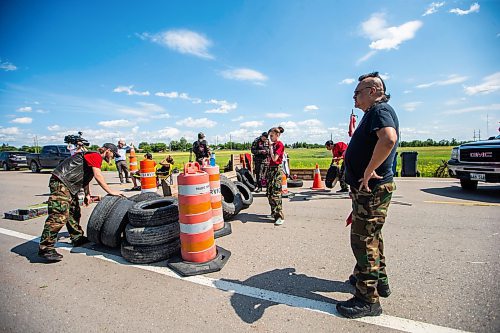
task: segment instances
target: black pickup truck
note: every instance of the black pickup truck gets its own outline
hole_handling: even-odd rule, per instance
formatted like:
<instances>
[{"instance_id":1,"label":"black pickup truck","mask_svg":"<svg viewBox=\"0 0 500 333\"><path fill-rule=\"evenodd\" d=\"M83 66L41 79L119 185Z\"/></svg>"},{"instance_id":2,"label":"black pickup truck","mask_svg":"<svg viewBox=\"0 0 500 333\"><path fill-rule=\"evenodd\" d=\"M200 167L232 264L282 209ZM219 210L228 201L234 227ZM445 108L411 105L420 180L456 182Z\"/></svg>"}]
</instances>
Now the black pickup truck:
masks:
<instances>
[{"instance_id":1,"label":"black pickup truck","mask_svg":"<svg viewBox=\"0 0 500 333\"><path fill-rule=\"evenodd\" d=\"M33 173L39 172L42 169L53 169L59 165L63 160L71 156L70 151L68 150L66 145L48 145L42 147L41 153L35 153L26 155L27 164Z\"/></svg>"},{"instance_id":2,"label":"black pickup truck","mask_svg":"<svg viewBox=\"0 0 500 333\"><path fill-rule=\"evenodd\" d=\"M479 182L500 183L500 135L489 140L466 143L452 149L451 158L448 162L449 176L460 179L462 189L471 191L476 190Z\"/></svg>"}]
</instances>

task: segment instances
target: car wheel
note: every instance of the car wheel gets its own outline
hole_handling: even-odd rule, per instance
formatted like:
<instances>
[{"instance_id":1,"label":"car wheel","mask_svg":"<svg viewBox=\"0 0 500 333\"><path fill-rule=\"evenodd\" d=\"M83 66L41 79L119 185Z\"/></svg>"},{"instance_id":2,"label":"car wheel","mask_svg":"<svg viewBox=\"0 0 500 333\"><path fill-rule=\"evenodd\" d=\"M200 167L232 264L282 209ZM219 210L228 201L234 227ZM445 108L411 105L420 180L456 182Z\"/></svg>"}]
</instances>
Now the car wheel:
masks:
<instances>
[{"instance_id":1,"label":"car wheel","mask_svg":"<svg viewBox=\"0 0 500 333\"><path fill-rule=\"evenodd\" d=\"M465 179L461 179L460 181L462 189L468 191L473 191L477 189L478 185L478 181L476 181Z\"/></svg>"},{"instance_id":2,"label":"car wheel","mask_svg":"<svg viewBox=\"0 0 500 333\"><path fill-rule=\"evenodd\" d=\"M33 161L34 162L31 162L30 166L31 170L33 173L37 173L40 172L40 168L39 168L37 163Z\"/></svg>"}]
</instances>

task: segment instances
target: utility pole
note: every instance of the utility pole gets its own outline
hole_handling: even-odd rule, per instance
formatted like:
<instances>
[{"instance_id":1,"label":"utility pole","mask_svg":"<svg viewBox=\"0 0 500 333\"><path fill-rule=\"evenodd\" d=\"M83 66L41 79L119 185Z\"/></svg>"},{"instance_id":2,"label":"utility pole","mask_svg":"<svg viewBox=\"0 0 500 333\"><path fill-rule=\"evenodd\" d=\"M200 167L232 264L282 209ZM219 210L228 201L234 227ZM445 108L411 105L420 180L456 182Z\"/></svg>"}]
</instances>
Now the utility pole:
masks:
<instances>
[{"instance_id":1,"label":"utility pole","mask_svg":"<svg viewBox=\"0 0 500 333\"><path fill-rule=\"evenodd\" d=\"M479 128L478 132L479 130L479 142L481 139L481 132Z\"/></svg>"},{"instance_id":2,"label":"utility pole","mask_svg":"<svg viewBox=\"0 0 500 333\"><path fill-rule=\"evenodd\" d=\"M476 141L476 132L474 129L473 141Z\"/></svg>"}]
</instances>

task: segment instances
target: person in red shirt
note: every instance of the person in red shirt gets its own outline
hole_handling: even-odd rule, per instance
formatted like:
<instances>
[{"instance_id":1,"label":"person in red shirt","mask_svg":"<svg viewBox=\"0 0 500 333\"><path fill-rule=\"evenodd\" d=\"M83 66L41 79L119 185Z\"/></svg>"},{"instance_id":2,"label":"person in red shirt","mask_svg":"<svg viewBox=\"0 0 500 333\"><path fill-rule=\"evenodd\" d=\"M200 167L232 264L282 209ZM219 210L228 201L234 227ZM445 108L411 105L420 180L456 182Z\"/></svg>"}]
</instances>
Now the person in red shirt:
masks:
<instances>
[{"instance_id":1,"label":"person in red shirt","mask_svg":"<svg viewBox=\"0 0 500 333\"><path fill-rule=\"evenodd\" d=\"M331 165L337 164L337 166L340 164L339 176L338 176L341 189L337 192L349 192L348 187L345 181L345 173L344 158L348 145L345 143L340 141L335 144L332 140L328 140L325 144L326 149L332 152L332 161Z\"/></svg>"},{"instance_id":2,"label":"person in red shirt","mask_svg":"<svg viewBox=\"0 0 500 333\"><path fill-rule=\"evenodd\" d=\"M283 143L280 140L280 136L285 130L281 127L273 127L268 131L269 137L269 160L269 167L267 175L267 189L266 193L271 209L271 214L275 221L275 225L282 225L284 222L284 217L282 205L282 187L281 183L283 174L282 162L285 148Z\"/></svg>"},{"instance_id":3,"label":"person in red shirt","mask_svg":"<svg viewBox=\"0 0 500 333\"><path fill-rule=\"evenodd\" d=\"M46 260L52 262L59 261L64 257L55 250L55 244L57 240L58 233L65 224L67 228L74 247L80 246L88 242L80 225L80 219L81 215L78 197L78 193L82 187L85 193L85 197L84 202L87 207L91 201L91 197L89 187L90 182L94 177L98 183L108 194L116 196L124 196L121 192L115 191L110 188L106 182L101 172L102 159L109 163L111 159L118 156L117 147L111 143L106 143L96 152L82 152L74 155L66 159L57 166L54 170L49 181L50 195L48 202L48 210L49 214L46 220L40 241L38 255Z\"/></svg>"}]
</instances>

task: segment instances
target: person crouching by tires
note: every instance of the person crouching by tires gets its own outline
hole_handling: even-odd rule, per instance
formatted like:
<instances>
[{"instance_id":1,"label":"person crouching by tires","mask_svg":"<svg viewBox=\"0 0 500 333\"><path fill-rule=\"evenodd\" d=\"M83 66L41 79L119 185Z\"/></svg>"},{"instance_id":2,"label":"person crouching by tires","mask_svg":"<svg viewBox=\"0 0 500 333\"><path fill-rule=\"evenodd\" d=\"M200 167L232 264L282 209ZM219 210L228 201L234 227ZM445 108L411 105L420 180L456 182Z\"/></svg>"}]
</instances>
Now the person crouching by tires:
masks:
<instances>
[{"instance_id":1,"label":"person crouching by tires","mask_svg":"<svg viewBox=\"0 0 500 333\"><path fill-rule=\"evenodd\" d=\"M73 245L73 247L80 246L88 242L80 225L80 218L81 216L79 202L77 195L80 189L84 187L85 197L84 202L87 206L91 201L89 186L90 181L95 178L98 183L108 194L117 196L122 194L117 191L111 190L104 178L101 172L102 159L108 162L113 158L118 156L117 147L111 143L106 143L96 152L82 152L64 160L53 172L49 181L50 195L48 202L48 211L49 215L46 219L39 246L38 256L52 262L61 260L64 257L55 250L55 244L57 240L58 233L65 224L67 228Z\"/></svg>"},{"instance_id":2,"label":"person crouching by tires","mask_svg":"<svg viewBox=\"0 0 500 333\"><path fill-rule=\"evenodd\" d=\"M251 151L253 155L253 159L255 166L255 173L256 177L257 187L255 191L257 193L261 191L266 178L266 173L268 165L269 149L268 134L267 132L263 132L260 137L256 138L253 142L251 147Z\"/></svg>"},{"instance_id":3,"label":"person crouching by tires","mask_svg":"<svg viewBox=\"0 0 500 333\"><path fill-rule=\"evenodd\" d=\"M331 166L335 165L338 167L340 163L339 173L338 177L341 188L338 192L340 193L349 191L348 186L345 181L345 171L344 158L348 145L345 143L340 141L335 144L332 140L328 140L325 144L326 149L332 152L332 159Z\"/></svg>"},{"instance_id":4,"label":"person crouching by tires","mask_svg":"<svg viewBox=\"0 0 500 333\"><path fill-rule=\"evenodd\" d=\"M283 173L282 162L285 148L283 143L280 140L280 136L285 130L281 127L275 127L269 130L269 146L270 148L269 167L267 175L267 189L266 193L271 209L271 214L274 219L276 225L282 225L284 222L284 215L282 205L282 185L281 185Z\"/></svg>"}]
</instances>

